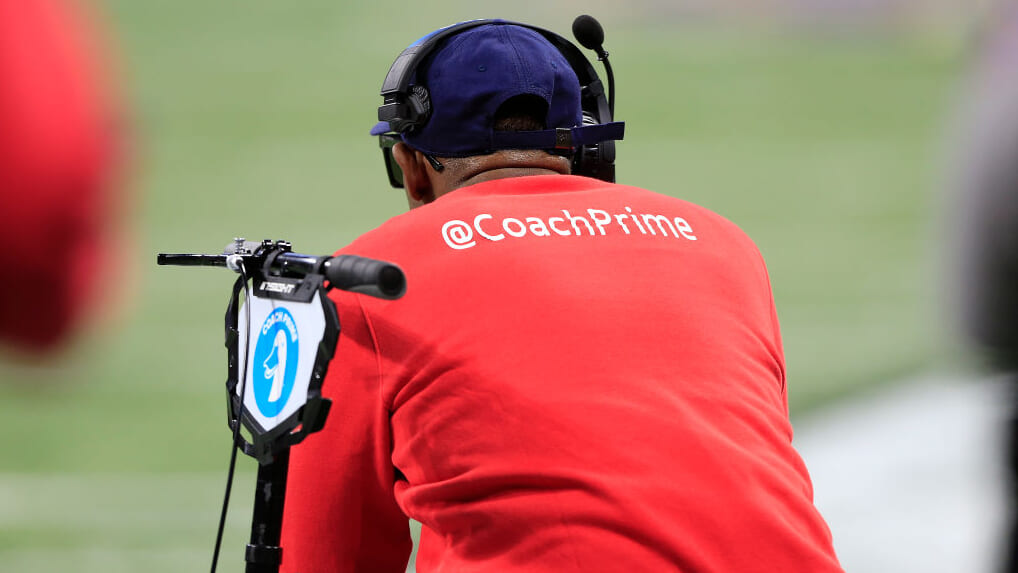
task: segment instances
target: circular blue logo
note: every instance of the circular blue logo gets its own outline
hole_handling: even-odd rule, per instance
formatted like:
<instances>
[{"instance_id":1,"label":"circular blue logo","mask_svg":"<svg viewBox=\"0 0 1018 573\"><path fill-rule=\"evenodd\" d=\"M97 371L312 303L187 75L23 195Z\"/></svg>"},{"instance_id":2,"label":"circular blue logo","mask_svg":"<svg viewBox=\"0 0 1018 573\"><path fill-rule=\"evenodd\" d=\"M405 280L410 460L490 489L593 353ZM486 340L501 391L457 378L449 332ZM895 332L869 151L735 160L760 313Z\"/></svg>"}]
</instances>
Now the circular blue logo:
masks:
<instances>
[{"instance_id":1,"label":"circular blue logo","mask_svg":"<svg viewBox=\"0 0 1018 573\"><path fill-rule=\"evenodd\" d=\"M299 355L299 341L297 328L291 313L284 308L276 308L266 319L259 331L254 356L252 377L253 391L258 409L266 417L276 417L287 403L294 386Z\"/></svg>"}]
</instances>

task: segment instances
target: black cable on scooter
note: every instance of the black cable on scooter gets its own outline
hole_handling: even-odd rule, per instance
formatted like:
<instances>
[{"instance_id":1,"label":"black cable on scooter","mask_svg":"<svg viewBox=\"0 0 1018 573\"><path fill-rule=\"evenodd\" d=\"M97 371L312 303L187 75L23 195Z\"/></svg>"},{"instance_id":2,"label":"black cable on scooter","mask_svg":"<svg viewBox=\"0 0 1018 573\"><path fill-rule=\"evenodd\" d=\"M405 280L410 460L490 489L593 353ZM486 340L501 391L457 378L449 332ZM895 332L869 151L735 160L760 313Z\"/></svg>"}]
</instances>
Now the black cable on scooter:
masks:
<instances>
[{"instance_id":1,"label":"black cable on scooter","mask_svg":"<svg viewBox=\"0 0 1018 573\"><path fill-rule=\"evenodd\" d=\"M215 573L225 528L225 524L234 477L239 443L241 422L239 418L233 421L234 426L231 443L231 450L226 487L216 538L210 573ZM250 284L243 261L237 261L238 270L245 285L245 317L247 325L250 325ZM240 381L240 396L244 396L250 341L246 334Z\"/></svg>"}]
</instances>

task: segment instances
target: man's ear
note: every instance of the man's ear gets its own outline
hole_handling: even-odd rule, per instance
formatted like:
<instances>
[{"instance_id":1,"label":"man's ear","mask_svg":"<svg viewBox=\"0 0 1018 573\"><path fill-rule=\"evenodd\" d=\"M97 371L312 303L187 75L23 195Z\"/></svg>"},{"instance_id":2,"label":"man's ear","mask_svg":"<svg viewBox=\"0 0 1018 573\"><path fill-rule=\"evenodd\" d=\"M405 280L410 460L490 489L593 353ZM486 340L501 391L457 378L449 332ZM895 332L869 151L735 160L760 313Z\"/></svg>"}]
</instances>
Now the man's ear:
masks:
<instances>
[{"instance_id":1,"label":"man's ear","mask_svg":"<svg viewBox=\"0 0 1018 573\"><path fill-rule=\"evenodd\" d=\"M402 170L405 190L411 209L434 201L435 194L432 182L427 173L428 162L422 153L411 148L404 143L400 142L393 147L393 157Z\"/></svg>"}]
</instances>

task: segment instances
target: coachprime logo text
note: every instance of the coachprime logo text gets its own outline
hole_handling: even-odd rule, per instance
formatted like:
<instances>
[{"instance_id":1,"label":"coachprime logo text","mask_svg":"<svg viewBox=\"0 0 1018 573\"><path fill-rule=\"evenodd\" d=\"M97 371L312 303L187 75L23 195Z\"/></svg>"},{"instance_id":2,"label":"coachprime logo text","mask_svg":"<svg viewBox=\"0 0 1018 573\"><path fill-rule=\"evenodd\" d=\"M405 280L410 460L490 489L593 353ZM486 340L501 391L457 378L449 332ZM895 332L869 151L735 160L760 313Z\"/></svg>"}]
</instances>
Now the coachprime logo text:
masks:
<instances>
[{"instance_id":1,"label":"coachprime logo text","mask_svg":"<svg viewBox=\"0 0 1018 573\"><path fill-rule=\"evenodd\" d=\"M487 213L478 214L469 222L461 220L451 220L442 225L442 238L450 248L458 250L468 249L476 246L479 239L490 242L498 242L531 235L536 237L601 236L617 233L628 235L643 235L697 241L696 236L690 224L683 217L673 217L657 214L635 214L630 207L625 207L625 213L611 213L598 209L586 209L585 216L573 215L569 210L561 210L562 215L545 218L535 217L509 217L498 219Z\"/></svg>"}]
</instances>

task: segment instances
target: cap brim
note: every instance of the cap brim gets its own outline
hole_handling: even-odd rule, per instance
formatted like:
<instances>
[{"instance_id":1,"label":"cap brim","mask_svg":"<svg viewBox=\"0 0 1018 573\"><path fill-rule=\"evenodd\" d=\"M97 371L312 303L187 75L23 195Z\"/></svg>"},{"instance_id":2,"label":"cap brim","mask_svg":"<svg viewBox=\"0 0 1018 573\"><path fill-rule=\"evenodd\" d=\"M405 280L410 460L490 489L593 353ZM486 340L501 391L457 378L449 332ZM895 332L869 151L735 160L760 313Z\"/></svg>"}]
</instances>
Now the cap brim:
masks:
<instances>
[{"instance_id":1,"label":"cap brim","mask_svg":"<svg viewBox=\"0 0 1018 573\"><path fill-rule=\"evenodd\" d=\"M379 121L370 131L370 135L376 136L391 132L390 124L386 121Z\"/></svg>"}]
</instances>

